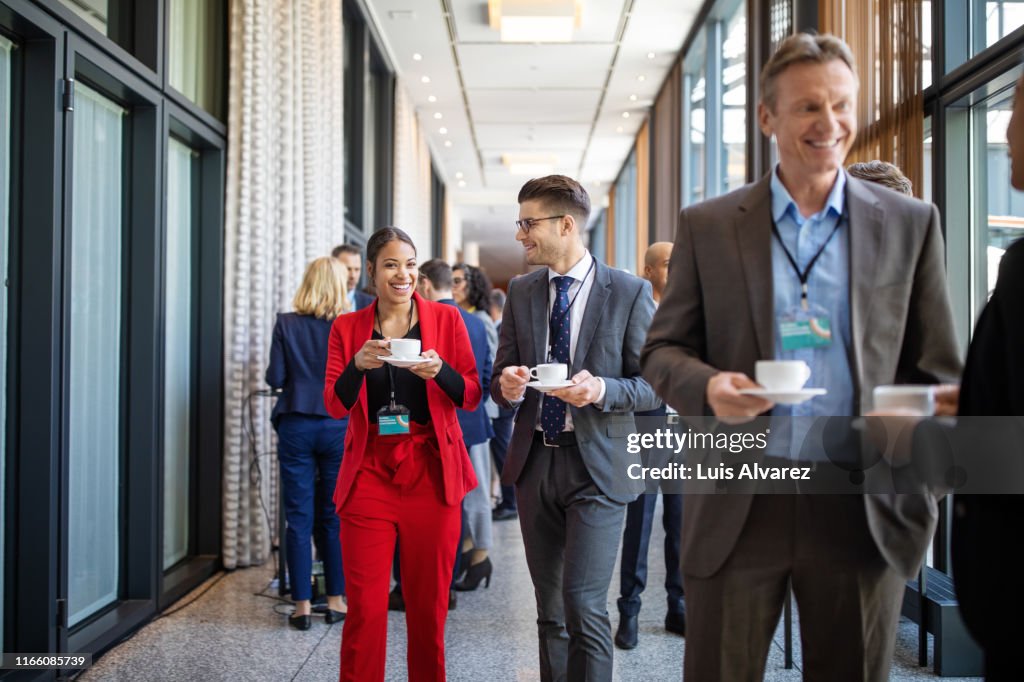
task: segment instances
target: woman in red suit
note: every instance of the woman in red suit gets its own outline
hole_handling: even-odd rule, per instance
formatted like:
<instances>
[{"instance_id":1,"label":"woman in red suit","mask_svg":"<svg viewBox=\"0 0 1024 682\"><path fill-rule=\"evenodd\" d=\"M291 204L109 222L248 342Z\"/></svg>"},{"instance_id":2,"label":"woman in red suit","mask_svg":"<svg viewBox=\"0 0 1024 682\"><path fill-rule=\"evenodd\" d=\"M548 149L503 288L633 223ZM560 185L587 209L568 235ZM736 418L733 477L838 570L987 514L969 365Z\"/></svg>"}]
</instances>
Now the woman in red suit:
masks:
<instances>
[{"instance_id":1,"label":"woman in red suit","mask_svg":"<svg viewBox=\"0 0 1024 682\"><path fill-rule=\"evenodd\" d=\"M418 276L415 245L404 231L390 227L376 231L367 244L367 270L379 295L371 306L336 319L330 333L324 392L325 408L334 419L350 416L344 457L333 498L341 521L341 540L349 609L342 634L340 679L367 682L384 680L388 596L391 564L396 540L400 537L403 590L407 612L408 664L409 680L445 680L444 633L451 576L460 529L461 500L477 483L457 421L456 408L473 410L483 394L469 338L458 308L424 300L415 293ZM420 339L423 361L410 367L397 367L379 358L390 355L391 339Z\"/></svg>"}]
</instances>

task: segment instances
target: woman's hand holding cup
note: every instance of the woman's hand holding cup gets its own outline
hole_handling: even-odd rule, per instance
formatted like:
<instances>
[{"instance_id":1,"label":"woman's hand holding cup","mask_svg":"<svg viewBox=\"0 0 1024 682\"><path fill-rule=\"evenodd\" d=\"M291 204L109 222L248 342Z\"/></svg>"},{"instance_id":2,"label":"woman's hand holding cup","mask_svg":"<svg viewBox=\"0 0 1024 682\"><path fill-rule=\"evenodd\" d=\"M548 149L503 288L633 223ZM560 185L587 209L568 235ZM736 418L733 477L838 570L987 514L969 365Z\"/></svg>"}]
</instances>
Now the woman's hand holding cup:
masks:
<instances>
[{"instance_id":1,"label":"woman's hand holding cup","mask_svg":"<svg viewBox=\"0 0 1024 682\"><path fill-rule=\"evenodd\" d=\"M378 356L391 354L388 349L390 338L383 339L371 339L365 342L359 351L355 354L354 361L357 369L364 372L373 369L382 367L384 363Z\"/></svg>"}]
</instances>

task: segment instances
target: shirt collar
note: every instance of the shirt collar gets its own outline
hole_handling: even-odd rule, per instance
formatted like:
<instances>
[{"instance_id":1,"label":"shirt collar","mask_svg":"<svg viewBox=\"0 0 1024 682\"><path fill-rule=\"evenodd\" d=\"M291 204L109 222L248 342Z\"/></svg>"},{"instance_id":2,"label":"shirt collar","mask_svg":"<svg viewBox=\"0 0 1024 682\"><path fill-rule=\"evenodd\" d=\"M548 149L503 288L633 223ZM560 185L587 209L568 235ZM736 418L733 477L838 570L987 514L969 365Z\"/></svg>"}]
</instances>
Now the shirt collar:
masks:
<instances>
[{"instance_id":1,"label":"shirt collar","mask_svg":"<svg viewBox=\"0 0 1024 682\"><path fill-rule=\"evenodd\" d=\"M586 250L583 257L565 274L577 282L581 282L587 274L593 261L593 258L588 250ZM549 267L548 272L549 285L552 279L561 276Z\"/></svg>"},{"instance_id":2,"label":"shirt collar","mask_svg":"<svg viewBox=\"0 0 1024 682\"><path fill-rule=\"evenodd\" d=\"M795 201L785 187L778 175L779 165L777 164L771 175L770 184L772 207L772 216L776 224L780 223L787 213L791 214L798 226L812 218L821 218L831 212L838 216L842 215L844 206L846 178L845 171L841 169L837 172L836 180L826 200L825 206L821 211L810 218L804 218L800 213Z\"/></svg>"}]
</instances>

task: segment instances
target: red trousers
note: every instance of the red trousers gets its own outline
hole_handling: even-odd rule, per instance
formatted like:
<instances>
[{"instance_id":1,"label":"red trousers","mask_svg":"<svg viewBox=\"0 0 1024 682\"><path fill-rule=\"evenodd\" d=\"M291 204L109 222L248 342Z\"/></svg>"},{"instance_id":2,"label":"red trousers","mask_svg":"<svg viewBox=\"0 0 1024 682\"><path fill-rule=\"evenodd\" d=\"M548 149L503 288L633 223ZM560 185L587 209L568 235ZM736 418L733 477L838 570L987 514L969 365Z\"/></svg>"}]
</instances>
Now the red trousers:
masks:
<instances>
[{"instance_id":1,"label":"red trousers","mask_svg":"<svg viewBox=\"0 0 1024 682\"><path fill-rule=\"evenodd\" d=\"M460 505L445 505L440 461L432 428L413 424L410 436L378 436L373 424L368 439L364 459L345 504L339 511L348 609L342 634L340 681L371 682L384 681L390 575L396 540L400 537L402 588L406 609L409 681L445 681L444 633L451 577L460 530Z\"/></svg>"}]
</instances>

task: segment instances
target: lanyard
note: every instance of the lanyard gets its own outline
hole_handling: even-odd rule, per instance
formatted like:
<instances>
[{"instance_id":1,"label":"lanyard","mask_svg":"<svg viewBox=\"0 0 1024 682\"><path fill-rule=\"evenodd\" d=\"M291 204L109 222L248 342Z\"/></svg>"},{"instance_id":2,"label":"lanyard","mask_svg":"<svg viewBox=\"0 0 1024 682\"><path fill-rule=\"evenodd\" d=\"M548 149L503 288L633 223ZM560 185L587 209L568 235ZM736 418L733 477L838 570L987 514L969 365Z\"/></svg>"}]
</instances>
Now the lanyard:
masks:
<instances>
[{"instance_id":1,"label":"lanyard","mask_svg":"<svg viewBox=\"0 0 1024 682\"><path fill-rule=\"evenodd\" d=\"M390 402L389 407L392 411L397 409L396 400L394 374L392 365L389 363L385 363L387 367L388 379L390 395ZM408 335L411 332L414 302L410 300L410 306L407 327L407 331L403 337ZM384 336L382 322L379 315L379 304L374 310L376 322L382 337Z\"/></svg>"},{"instance_id":2,"label":"lanyard","mask_svg":"<svg viewBox=\"0 0 1024 682\"><path fill-rule=\"evenodd\" d=\"M772 229L773 233L786 256L793 270L799 278L801 285L801 306L804 311L808 310L808 284L809 276L814 266L823 253L833 237L840 228L844 219L841 215L837 220L835 226L817 252L810 261L805 269L801 271L795 259L786 246L783 241L773 217L772 222Z\"/></svg>"},{"instance_id":3,"label":"lanyard","mask_svg":"<svg viewBox=\"0 0 1024 682\"><path fill-rule=\"evenodd\" d=\"M571 310L582 291L585 283L595 265L596 259L592 258L591 262L582 280L579 288L572 298L559 324L559 328L571 314ZM553 358L552 350L551 335L552 337L550 321L549 323L548 346L548 358ZM549 282L549 292L550 290L550 280Z\"/></svg>"}]
</instances>

